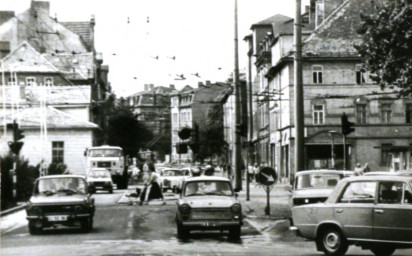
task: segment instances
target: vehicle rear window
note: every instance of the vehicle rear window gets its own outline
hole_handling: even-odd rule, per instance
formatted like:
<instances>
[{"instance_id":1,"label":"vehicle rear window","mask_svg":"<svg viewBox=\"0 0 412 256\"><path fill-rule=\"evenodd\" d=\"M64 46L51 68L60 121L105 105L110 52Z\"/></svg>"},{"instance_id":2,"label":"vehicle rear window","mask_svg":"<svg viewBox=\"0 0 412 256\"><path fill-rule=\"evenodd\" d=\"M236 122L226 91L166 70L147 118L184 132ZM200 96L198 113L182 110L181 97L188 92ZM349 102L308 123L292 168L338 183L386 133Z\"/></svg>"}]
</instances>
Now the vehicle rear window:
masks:
<instances>
[{"instance_id":1,"label":"vehicle rear window","mask_svg":"<svg viewBox=\"0 0 412 256\"><path fill-rule=\"evenodd\" d=\"M325 188L334 188L337 184L340 179L341 179L341 175L337 174L329 174L315 173L311 173L313 174L309 174L299 175L297 178L295 187L297 188L295 189L318 188L320 189Z\"/></svg>"},{"instance_id":2,"label":"vehicle rear window","mask_svg":"<svg viewBox=\"0 0 412 256\"><path fill-rule=\"evenodd\" d=\"M352 182L346 186L346 187L339 202L342 203L374 203L375 198L376 186L376 182L366 181L361 181L359 182Z\"/></svg>"},{"instance_id":3,"label":"vehicle rear window","mask_svg":"<svg viewBox=\"0 0 412 256\"><path fill-rule=\"evenodd\" d=\"M185 197L186 196L198 196L209 195L228 196L232 196L233 194L232 188L229 182L225 181L193 181L186 183L186 184L183 192Z\"/></svg>"}]
</instances>

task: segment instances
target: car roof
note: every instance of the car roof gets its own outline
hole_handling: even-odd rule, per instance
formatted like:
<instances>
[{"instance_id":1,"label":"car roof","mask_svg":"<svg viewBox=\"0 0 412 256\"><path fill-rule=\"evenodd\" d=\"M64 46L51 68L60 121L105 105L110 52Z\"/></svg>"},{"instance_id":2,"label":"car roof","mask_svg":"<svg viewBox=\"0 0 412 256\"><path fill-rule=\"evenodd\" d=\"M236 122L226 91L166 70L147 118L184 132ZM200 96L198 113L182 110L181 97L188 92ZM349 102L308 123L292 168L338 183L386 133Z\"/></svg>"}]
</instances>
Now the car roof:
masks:
<instances>
[{"instance_id":1,"label":"car roof","mask_svg":"<svg viewBox=\"0 0 412 256\"><path fill-rule=\"evenodd\" d=\"M109 170L105 168L93 168L89 171L108 171L109 173Z\"/></svg>"},{"instance_id":2,"label":"car roof","mask_svg":"<svg viewBox=\"0 0 412 256\"><path fill-rule=\"evenodd\" d=\"M49 175L37 178L39 179L43 179L60 178L83 178L84 180L85 176L84 175L68 174L64 174L60 175Z\"/></svg>"},{"instance_id":3,"label":"car roof","mask_svg":"<svg viewBox=\"0 0 412 256\"><path fill-rule=\"evenodd\" d=\"M193 181L226 181L230 182L230 180L228 178L216 176L205 176L201 175L203 176L190 177L186 179L186 182Z\"/></svg>"},{"instance_id":4,"label":"car roof","mask_svg":"<svg viewBox=\"0 0 412 256\"><path fill-rule=\"evenodd\" d=\"M305 170L297 172L295 175L296 176L307 174L319 173L328 174L347 174L345 175L353 174L353 171L343 170L338 170L324 169L320 169L318 170Z\"/></svg>"},{"instance_id":5,"label":"car roof","mask_svg":"<svg viewBox=\"0 0 412 256\"><path fill-rule=\"evenodd\" d=\"M412 181L412 177L408 176L398 175L363 175L361 176L353 176L346 178L346 180L351 181Z\"/></svg>"},{"instance_id":6,"label":"car roof","mask_svg":"<svg viewBox=\"0 0 412 256\"><path fill-rule=\"evenodd\" d=\"M122 150L122 148L120 147L115 146L101 145L103 146L91 147L90 146L89 150L92 149L118 149Z\"/></svg>"},{"instance_id":7,"label":"car roof","mask_svg":"<svg viewBox=\"0 0 412 256\"><path fill-rule=\"evenodd\" d=\"M175 167L168 167L163 169L162 170L162 171L173 170L181 170L181 168Z\"/></svg>"}]
</instances>

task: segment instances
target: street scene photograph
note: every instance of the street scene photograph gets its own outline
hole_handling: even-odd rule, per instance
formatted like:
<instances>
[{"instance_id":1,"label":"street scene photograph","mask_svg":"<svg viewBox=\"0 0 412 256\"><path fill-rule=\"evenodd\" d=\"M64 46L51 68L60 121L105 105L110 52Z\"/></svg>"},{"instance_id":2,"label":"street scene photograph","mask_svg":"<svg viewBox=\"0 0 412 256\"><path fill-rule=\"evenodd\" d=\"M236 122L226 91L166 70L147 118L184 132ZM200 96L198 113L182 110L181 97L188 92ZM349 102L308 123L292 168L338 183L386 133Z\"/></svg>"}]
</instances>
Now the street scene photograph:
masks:
<instances>
[{"instance_id":1,"label":"street scene photograph","mask_svg":"<svg viewBox=\"0 0 412 256\"><path fill-rule=\"evenodd\" d=\"M412 0L31 0L2 0L0 6L0 203L0 256L194 256L315 256L412 255Z\"/></svg>"}]
</instances>

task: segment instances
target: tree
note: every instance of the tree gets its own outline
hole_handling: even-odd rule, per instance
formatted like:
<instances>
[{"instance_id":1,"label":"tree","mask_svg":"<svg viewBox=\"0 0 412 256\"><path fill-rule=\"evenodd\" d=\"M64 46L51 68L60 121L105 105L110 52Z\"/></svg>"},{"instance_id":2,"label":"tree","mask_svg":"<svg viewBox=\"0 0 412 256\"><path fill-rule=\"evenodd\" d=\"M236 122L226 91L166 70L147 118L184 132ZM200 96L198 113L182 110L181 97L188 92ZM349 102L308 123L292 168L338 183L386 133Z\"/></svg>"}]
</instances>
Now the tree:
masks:
<instances>
[{"instance_id":1,"label":"tree","mask_svg":"<svg viewBox=\"0 0 412 256\"><path fill-rule=\"evenodd\" d=\"M208 157L218 156L223 154L226 142L224 140L223 112L223 108L221 104L217 104L212 107L208 110L206 121L204 126L202 125L199 126L199 131L200 135L199 138L200 146L198 156L198 158L202 160Z\"/></svg>"},{"instance_id":2,"label":"tree","mask_svg":"<svg viewBox=\"0 0 412 256\"><path fill-rule=\"evenodd\" d=\"M110 116L108 120L108 125L106 131L106 141L109 145L114 146L118 146L122 148L125 154L133 156L137 155L139 149L143 148L146 143L150 141L153 137L152 132L143 124L138 121L131 110L127 107L122 104L115 108L113 112Z\"/></svg>"},{"instance_id":3,"label":"tree","mask_svg":"<svg viewBox=\"0 0 412 256\"><path fill-rule=\"evenodd\" d=\"M389 1L384 1L382 5L376 6L376 12L367 15L361 13L361 27L357 32L362 35L363 42L355 47L363 58L364 67L371 73L371 79L378 83L382 89L394 85L400 88L400 95L409 95L412 91L412 0L393 0Z\"/></svg>"}]
</instances>

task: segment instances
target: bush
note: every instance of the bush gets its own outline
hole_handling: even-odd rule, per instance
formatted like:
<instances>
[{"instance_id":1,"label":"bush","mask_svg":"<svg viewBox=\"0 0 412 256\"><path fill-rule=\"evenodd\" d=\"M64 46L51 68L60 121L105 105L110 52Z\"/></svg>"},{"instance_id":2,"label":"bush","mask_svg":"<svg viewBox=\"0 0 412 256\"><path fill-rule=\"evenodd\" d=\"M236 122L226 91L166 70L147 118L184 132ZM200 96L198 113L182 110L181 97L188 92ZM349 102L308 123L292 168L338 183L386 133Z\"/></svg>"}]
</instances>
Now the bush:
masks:
<instances>
[{"instance_id":1,"label":"bush","mask_svg":"<svg viewBox=\"0 0 412 256\"><path fill-rule=\"evenodd\" d=\"M64 174L67 170L67 165L66 165L63 163L51 163L49 166L47 171L48 175L57 175Z\"/></svg>"}]
</instances>

